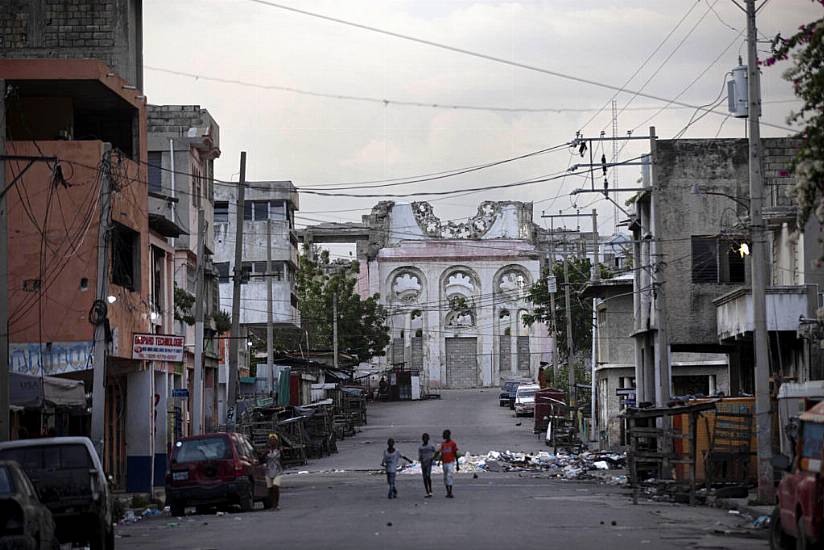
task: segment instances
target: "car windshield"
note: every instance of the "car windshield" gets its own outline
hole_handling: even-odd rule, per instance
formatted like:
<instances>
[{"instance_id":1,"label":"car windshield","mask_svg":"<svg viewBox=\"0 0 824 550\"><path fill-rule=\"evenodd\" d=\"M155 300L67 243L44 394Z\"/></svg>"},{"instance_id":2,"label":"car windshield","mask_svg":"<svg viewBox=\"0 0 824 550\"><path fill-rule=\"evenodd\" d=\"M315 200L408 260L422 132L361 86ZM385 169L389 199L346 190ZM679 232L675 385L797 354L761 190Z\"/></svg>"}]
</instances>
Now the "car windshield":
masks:
<instances>
[{"instance_id":1,"label":"car windshield","mask_svg":"<svg viewBox=\"0 0 824 550\"><path fill-rule=\"evenodd\" d=\"M536 390L519 390L518 395L520 397L534 397L536 393Z\"/></svg>"},{"instance_id":2,"label":"car windshield","mask_svg":"<svg viewBox=\"0 0 824 550\"><path fill-rule=\"evenodd\" d=\"M179 463L195 462L209 460L228 459L232 457L231 450L225 437L213 437L209 438L179 441L176 445L174 460Z\"/></svg>"},{"instance_id":3,"label":"car windshield","mask_svg":"<svg viewBox=\"0 0 824 550\"><path fill-rule=\"evenodd\" d=\"M0 466L0 495L10 495L13 491L13 484L11 479L11 475L7 467L4 466Z\"/></svg>"},{"instance_id":4,"label":"car windshield","mask_svg":"<svg viewBox=\"0 0 824 550\"><path fill-rule=\"evenodd\" d=\"M17 461L25 472L66 470L75 469L89 469L94 467L86 447L81 444L66 444L64 445L49 445L12 448L0 451L0 459Z\"/></svg>"}]
</instances>

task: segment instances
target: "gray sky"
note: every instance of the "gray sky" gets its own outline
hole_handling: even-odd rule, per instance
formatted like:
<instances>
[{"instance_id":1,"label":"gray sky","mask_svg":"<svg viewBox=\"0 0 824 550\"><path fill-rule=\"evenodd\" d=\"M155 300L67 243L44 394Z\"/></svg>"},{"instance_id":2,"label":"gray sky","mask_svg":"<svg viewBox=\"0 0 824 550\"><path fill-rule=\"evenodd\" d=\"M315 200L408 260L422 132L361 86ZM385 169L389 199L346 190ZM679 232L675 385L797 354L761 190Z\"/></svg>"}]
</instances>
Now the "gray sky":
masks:
<instances>
[{"instance_id":1,"label":"gray sky","mask_svg":"<svg viewBox=\"0 0 824 550\"><path fill-rule=\"evenodd\" d=\"M509 107L568 109L599 108L613 96L611 91L320 20L243 0L145 0L144 5L144 57L145 65L267 85L286 86L324 93L369 96L395 100ZM581 128L588 137L613 130L609 107L584 127L595 112L510 113L409 107L328 99L194 79L146 69L145 90L151 103L200 104L220 123L222 157L216 162L216 176L229 180L238 170L240 150L247 150L249 179L291 179L298 186L411 176L494 161L570 141ZM739 52L746 57L744 14L729 0L551 0L528 2L386 0L281 0L284 4L593 80L621 86L690 9L694 10L627 88L637 90L651 77L644 92L674 98L727 48L726 53L679 99L694 105L710 103L718 97L727 72L736 65ZM555 211L572 206L565 194L585 183L579 176L560 181L439 199L432 204L442 220L474 215L481 200L534 200L536 219L543 209ZM462 176L382 190L389 192L455 189L504 183L556 172L576 161L564 150ZM633 109L663 106L659 102L622 93L617 96L619 135L636 126L638 134L654 123L661 138L671 138L687 124L694 110L669 109L644 122L657 111ZM808 0L770 0L759 15L759 27L765 36L788 35L802 23L821 16L821 9ZM358 220L378 199L322 198L302 194L299 224L313 219ZM744 137L744 121L709 115L690 128L684 137L730 137ZM764 69L762 84L764 102L792 99L791 87L780 78L786 63ZM762 120L782 125L795 103L766 103ZM598 201L601 232L613 231L613 207ZM618 171L618 186L632 186L639 174L635 166ZM645 152L644 144L636 141L620 152L623 159ZM651 76L695 25L695 30L655 75ZM577 206L587 206L597 195L580 195ZM763 136L784 135L782 131L762 127ZM331 212L359 208L354 212Z\"/></svg>"}]
</instances>

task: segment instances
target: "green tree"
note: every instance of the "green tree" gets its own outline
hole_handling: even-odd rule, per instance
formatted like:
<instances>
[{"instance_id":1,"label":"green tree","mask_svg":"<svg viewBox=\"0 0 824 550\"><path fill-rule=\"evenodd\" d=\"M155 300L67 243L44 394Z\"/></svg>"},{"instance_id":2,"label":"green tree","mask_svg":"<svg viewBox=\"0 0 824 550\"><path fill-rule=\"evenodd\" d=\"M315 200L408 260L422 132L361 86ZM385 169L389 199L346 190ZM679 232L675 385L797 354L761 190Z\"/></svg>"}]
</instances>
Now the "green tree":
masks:
<instances>
[{"instance_id":1,"label":"green tree","mask_svg":"<svg viewBox=\"0 0 824 550\"><path fill-rule=\"evenodd\" d=\"M179 286L175 284L174 289L174 318L187 324L188 325L194 325L195 319L192 308L195 302L195 296Z\"/></svg>"},{"instance_id":2,"label":"green tree","mask_svg":"<svg viewBox=\"0 0 824 550\"><path fill-rule=\"evenodd\" d=\"M804 127L801 133L801 146L793 161L792 168L796 181L791 192L799 206L799 225L802 229L812 214L824 224L824 17L801 26L797 32L787 39L778 35L773 41L773 55L763 62L767 67L791 58L792 66L784 72L784 79L792 82L795 94L803 101L802 107L788 116L788 122L801 123ZM824 0L813 0L823 6Z\"/></svg>"},{"instance_id":3,"label":"green tree","mask_svg":"<svg viewBox=\"0 0 824 550\"><path fill-rule=\"evenodd\" d=\"M579 293L590 279L591 263L588 258L570 258L568 267L571 289L572 331L575 352L590 352L592 341L592 310L591 301L582 299ZM542 277L530 288L528 296L534 307L532 313L523 317L527 326L539 321L550 325L552 315L550 294L548 290L548 270L545 270ZM568 354L566 323L566 312L564 296L564 286L567 282L564 278L563 261L554 261L551 267L556 279L557 289L555 304L559 356L566 358ZM602 278L609 278L610 274L600 265Z\"/></svg>"},{"instance_id":4,"label":"green tree","mask_svg":"<svg viewBox=\"0 0 824 550\"><path fill-rule=\"evenodd\" d=\"M300 257L296 285L302 328L308 336L309 348L313 350L329 350L333 348L333 296L337 297L339 349L344 352L355 354L361 362L376 356L383 356L389 343L388 311L380 303L378 294L364 299L357 293L356 288L359 266L357 262L340 266L337 270L334 264L330 263L328 253L324 250L316 261L311 260L306 253Z\"/></svg>"}]
</instances>

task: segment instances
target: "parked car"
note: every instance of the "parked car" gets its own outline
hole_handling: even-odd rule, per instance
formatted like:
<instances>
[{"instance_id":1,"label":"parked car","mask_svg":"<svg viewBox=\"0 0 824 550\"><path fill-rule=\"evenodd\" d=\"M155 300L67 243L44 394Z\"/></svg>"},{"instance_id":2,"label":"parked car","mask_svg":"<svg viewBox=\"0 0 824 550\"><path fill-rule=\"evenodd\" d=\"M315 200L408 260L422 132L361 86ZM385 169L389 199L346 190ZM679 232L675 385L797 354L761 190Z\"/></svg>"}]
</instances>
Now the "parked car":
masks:
<instances>
[{"instance_id":1,"label":"parked car","mask_svg":"<svg viewBox=\"0 0 824 550\"><path fill-rule=\"evenodd\" d=\"M536 393L541 387L537 384L529 384L525 385L521 385L517 388L514 402L516 416L529 415L534 413L535 403L535 397Z\"/></svg>"},{"instance_id":2,"label":"parked car","mask_svg":"<svg viewBox=\"0 0 824 550\"><path fill-rule=\"evenodd\" d=\"M175 443L165 484L166 502L174 516L183 516L187 506L196 506L200 512L217 505L239 505L242 511L251 511L255 501L262 501L265 509L273 506L265 482L265 468L246 436L237 433L219 432L184 438Z\"/></svg>"},{"instance_id":3,"label":"parked car","mask_svg":"<svg viewBox=\"0 0 824 550\"><path fill-rule=\"evenodd\" d=\"M522 380L507 380L503 382L499 396L499 406L503 407L506 406L510 406L510 409L514 409L514 404L515 394L519 385L532 382L526 382Z\"/></svg>"},{"instance_id":4,"label":"parked car","mask_svg":"<svg viewBox=\"0 0 824 550\"><path fill-rule=\"evenodd\" d=\"M92 550L114 550L114 538L111 495L101 463L90 440L84 437L56 437L50 438L10 441L0 444L0 460L12 460L17 462L28 476L38 493L41 501L50 511L54 519L57 537L60 543L88 543Z\"/></svg>"},{"instance_id":5,"label":"parked car","mask_svg":"<svg viewBox=\"0 0 824 550\"><path fill-rule=\"evenodd\" d=\"M55 525L51 512L40 501L37 492L29 478L15 461L0 461L0 550L53 550L60 547L55 535Z\"/></svg>"},{"instance_id":6,"label":"parked car","mask_svg":"<svg viewBox=\"0 0 824 550\"><path fill-rule=\"evenodd\" d=\"M820 505L824 496L824 421L824 403L820 403L800 415L798 433L793 461L783 455L775 456L773 462L774 467L786 470L778 486L778 504L772 514L770 540L772 549L807 548L822 542L824 538L824 511Z\"/></svg>"}]
</instances>

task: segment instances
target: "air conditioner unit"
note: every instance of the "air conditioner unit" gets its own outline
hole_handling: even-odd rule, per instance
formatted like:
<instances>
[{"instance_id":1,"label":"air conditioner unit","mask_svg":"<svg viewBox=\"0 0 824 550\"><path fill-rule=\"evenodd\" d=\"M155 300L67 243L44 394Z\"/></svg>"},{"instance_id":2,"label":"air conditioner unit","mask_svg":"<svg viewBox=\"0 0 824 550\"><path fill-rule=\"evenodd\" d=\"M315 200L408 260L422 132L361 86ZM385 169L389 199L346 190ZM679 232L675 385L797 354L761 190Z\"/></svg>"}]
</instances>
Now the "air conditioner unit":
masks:
<instances>
[{"instance_id":1,"label":"air conditioner unit","mask_svg":"<svg viewBox=\"0 0 824 550\"><path fill-rule=\"evenodd\" d=\"M728 110L731 115L736 118L744 118L748 117L748 67L744 65L740 65L731 70L732 79L727 82L728 98Z\"/></svg>"}]
</instances>

